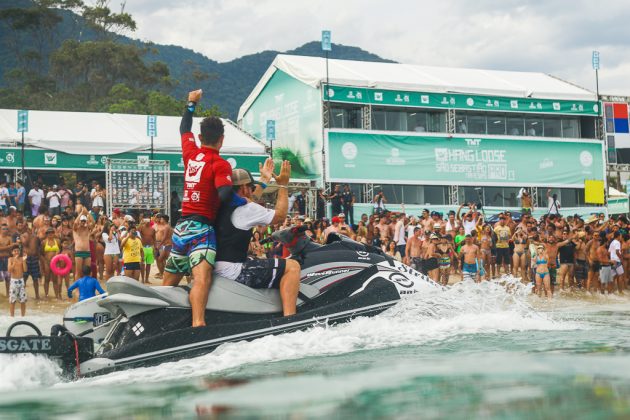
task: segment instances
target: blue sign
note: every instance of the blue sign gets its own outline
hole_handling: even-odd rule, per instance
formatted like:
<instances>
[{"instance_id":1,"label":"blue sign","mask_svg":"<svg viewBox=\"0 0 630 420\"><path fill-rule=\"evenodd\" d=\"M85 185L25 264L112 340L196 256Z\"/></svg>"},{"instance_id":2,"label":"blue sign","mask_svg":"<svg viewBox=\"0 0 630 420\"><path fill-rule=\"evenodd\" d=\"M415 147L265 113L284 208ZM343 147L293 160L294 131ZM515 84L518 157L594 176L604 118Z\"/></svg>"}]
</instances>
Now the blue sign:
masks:
<instances>
[{"instance_id":1,"label":"blue sign","mask_svg":"<svg viewBox=\"0 0 630 420\"><path fill-rule=\"evenodd\" d=\"M150 137L156 137L157 135L157 116L153 115L148 115L147 118L147 136Z\"/></svg>"},{"instance_id":2,"label":"blue sign","mask_svg":"<svg viewBox=\"0 0 630 420\"><path fill-rule=\"evenodd\" d=\"M22 132L20 133L28 132L28 110L18 110L17 132Z\"/></svg>"},{"instance_id":3,"label":"blue sign","mask_svg":"<svg viewBox=\"0 0 630 420\"><path fill-rule=\"evenodd\" d=\"M276 138L276 124L275 120L267 120L266 127L266 139L271 142L275 140Z\"/></svg>"},{"instance_id":4,"label":"blue sign","mask_svg":"<svg viewBox=\"0 0 630 420\"><path fill-rule=\"evenodd\" d=\"M331 45L332 47L331 40L331 31L327 30L323 30L322 33L322 50L325 51L331 51Z\"/></svg>"},{"instance_id":5,"label":"blue sign","mask_svg":"<svg viewBox=\"0 0 630 420\"><path fill-rule=\"evenodd\" d=\"M593 51L592 54L592 65L594 70L599 70L600 68L600 53L597 51Z\"/></svg>"}]
</instances>

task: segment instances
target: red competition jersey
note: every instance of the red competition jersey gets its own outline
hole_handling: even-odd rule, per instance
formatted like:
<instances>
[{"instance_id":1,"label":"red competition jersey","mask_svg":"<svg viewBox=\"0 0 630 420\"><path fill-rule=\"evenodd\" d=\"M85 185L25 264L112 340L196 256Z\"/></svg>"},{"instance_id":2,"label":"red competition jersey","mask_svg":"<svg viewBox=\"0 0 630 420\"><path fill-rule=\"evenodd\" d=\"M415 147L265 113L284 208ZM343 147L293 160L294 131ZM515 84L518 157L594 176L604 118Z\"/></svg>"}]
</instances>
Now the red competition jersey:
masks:
<instances>
[{"instance_id":1,"label":"red competition jersey","mask_svg":"<svg viewBox=\"0 0 630 420\"><path fill-rule=\"evenodd\" d=\"M184 190L182 205L182 215L202 215L214 223L220 204L217 189L223 186L232 186L231 176L232 172L231 165L219 155L218 151L214 149L197 147L194 136L190 131L181 135L183 158L185 167Z\"/></svg>"}]
</instances>

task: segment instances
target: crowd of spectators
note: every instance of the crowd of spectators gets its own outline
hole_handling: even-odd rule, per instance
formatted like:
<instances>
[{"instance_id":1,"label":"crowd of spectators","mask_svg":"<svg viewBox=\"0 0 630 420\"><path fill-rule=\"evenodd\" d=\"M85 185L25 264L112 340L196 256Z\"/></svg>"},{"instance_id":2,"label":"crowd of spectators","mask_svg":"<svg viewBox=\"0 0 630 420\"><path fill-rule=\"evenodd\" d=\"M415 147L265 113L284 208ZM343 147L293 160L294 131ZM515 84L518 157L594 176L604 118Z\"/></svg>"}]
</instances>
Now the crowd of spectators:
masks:
<instances>
[{"instance_id":1,"label":"crowd of spectators","mask_svg":"<svg viewBox=\"0 0 630 420\"><path fill-rule=\"evenodd\" d=\"M623 293L628 283L627 278L630 267L630 224L625 216L606 218L603 213L592 215L585 219L577 215L562 215L560 203L551 191L548 195L549 203L546 214L538 218L532 216L531 200L525 190L522 198L522 211L514 214L507 210L487 218L479 204L468 203L444 214L426 209L417 215L386 211L382 198L375 198L373 215L364 214L353 224L343 211L342 190L338 187L328 196L321 194L321 199L331 199L334 217L313 219L304 215L304 206L291 203L292 214L280 225L257 228L250 245L250 255L255 258L288 256L282 244L263 241L275 230L290 226L306 225L312 240L323 244L331 232L343 234L359 242L379 248L392 257L407 264L442 284L448 284L453 274L479 282L504 275L511 274L533 284L535 293L551 297L556 289L580 289L590 292Z\"/></svg>"},{"instance_id":2,"label":"crowd of spectators","mask_svg":"<svg viewBox=\"0 0 630 420\"><path fill-rule=\"evenodd\" d=\"M23 310L27 297L26 291L27 282L31 280L36 300L54 298L62 300L71 295L72 289L71 284L85 277L84 269L88 268L90 277L103 281L122 273L148 284L152 263L157 262L158 272L155 277L160 277L170 251L172 230L168 216L155 210L146 211L113 209L111 218L105 214L106 191L96 180L89 183L79 181L74 188L67 187L61 177L58 184L46 186L37 182L27 191L22 182L0 184L0 281L4 282L6 295L9 299L12 315L16 302L22 304ZM66 275L57 275L51 267L51 261L60 254L67 256L72 265L72 271Z\"/></svg>"}]
</instances>

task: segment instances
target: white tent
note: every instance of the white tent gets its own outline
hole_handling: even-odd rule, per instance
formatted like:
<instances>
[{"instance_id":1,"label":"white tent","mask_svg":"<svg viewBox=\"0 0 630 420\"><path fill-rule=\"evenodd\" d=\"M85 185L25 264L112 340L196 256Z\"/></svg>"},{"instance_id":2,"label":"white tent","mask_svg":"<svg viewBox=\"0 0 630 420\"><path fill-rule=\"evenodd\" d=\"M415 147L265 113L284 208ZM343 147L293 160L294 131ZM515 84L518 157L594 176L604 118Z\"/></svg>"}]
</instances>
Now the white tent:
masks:
<instances>
[{"instance_id":1,"label":"white tent","mask_svg":"<svg viewBox=\"0 0 630 420\"><path fill-rule=\"evenodd\" d=\"M150 146L150 139L146 134L147 116L143 115L45 111L29 111L28 131L25 135L25 146L34 147L73 154L90 155L111 155L133 151L148 150ZM231 121L224 119L225 137L222 153L233 154L265 154L265 148L263 143L236 127ZM154 139L154 151L181 151L179 129L181 117L173 117L157 116L157 135ZM14 144L21 140L21 134L17 132L17 110L0 109L0 144ZM193 125L193 132L198 134L200 118L195 118Z\"/></svg>"},{"instance_id":2,"label":"white tent","mask_svg":"<svg viewBox=\"0 0 630 420\"><path fill-rule=\"evenodd\" d=\"M384 89L426 92L463 93L524 98L597 101L596 94L580 87L543 73L437 67L392 63L382 63L358 61L330 59L328 66L329 83L333 84ZM239 110L238 120L240 120L266 85L277 69L313 87L317 87L326 80L326 62L325 58L287 55L277 55L273 62Z\"/></svg>"}]
</instances>

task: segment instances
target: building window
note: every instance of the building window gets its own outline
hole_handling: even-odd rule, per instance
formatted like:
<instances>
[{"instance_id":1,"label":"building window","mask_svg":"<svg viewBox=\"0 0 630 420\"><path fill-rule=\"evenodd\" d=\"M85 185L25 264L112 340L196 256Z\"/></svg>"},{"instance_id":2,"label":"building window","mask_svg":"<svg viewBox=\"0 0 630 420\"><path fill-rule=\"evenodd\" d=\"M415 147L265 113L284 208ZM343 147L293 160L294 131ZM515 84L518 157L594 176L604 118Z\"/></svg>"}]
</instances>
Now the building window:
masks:
<instances>
[{"instance_id":1,"label":"building window","mask_svg":"<svg viewBox=\"0 0 630 420\"><path fill-rule=\"evenodd\" d=\"M545 137L562 137L561 127L562 123L560 118L545 118L544 121L544 125L543 129Z\"/></svg>"},{"instance_id":2,"label":"building window","mask_svg":"<svg viewBox=\"0 0 630 420\"><path fill-rule=\"evenodd\" d=\"M524 118L520 117L507 117L507 134L513 136L520 136L524 135Z\"/></svg>"},{"instance_id":3,"label":"building window","mask_svg":"<svg viewBox=\"0 0 630 420\"><path fill-rule=\"evenodd\" d=\"M562 120L562 137L567 138L580 138L579 125L578 119L574 118L566 118Z\"/></svg>"},{"instance_id":4,"label":"building window","mask_svg":"<svg viewBox=\"0 0 630 420\"><path fill-rule=\"evenodd\" d=\"M468 132L470 134L487 134L487 123L485 115L473 114L469 114L467 118Z\"/></svg>"},{"instance_id":5,"label":"building window","mask_svg":"<svg viewBox=\"0 0 630 420\"><path fill-rule=\"evenodd\" d=\"M543 136L543 121L541 118L531 117L527 117L525 120L525 136Z\"/></svg>"},{"instance_id":6,"label":"building window","mask_svg":"<svg viewBox=\"0 0 630 420\"><path fill-rule=\"evenodd\" d=\"M425 204L438 205L443 205L447 203L447 199L446 199L448 187L444 186L424 186L423 189L424 196L424 200Z\"/></svg>"},{"instance_id":7,"label":"building window","mask_svg":"<svg viewBox=\"0 0 630 420\"><path fill-rule=\"evenodd\" d=\"M492 115L488 115L488 134L493 135L506 135L506 121L505 117L499 115L497 116Z\"/></svg>"},{"instance_id":8,"label":"building window","mask_svg":"<svg viewBox=\"0 0 630 420\"><path fill-rule=\"evenodd\" d=\"M425 132L429 131L428 128L428 123L427 118L428 114L426 112L416 111L412 111L407 114L407 127L409 131L420 132Z\"/></svg>"},{"instance_id":9,"label":"building window","mask_svg":"<svg viewBox=\"0 0 630 420\"><path fill-rule=\"evenodd\" d=\"M338 107L336 106L331 108L331 127L335 128L339 128L358 129L362 128L362 109L359 107Z\"/></svg>"}]
</instances>

